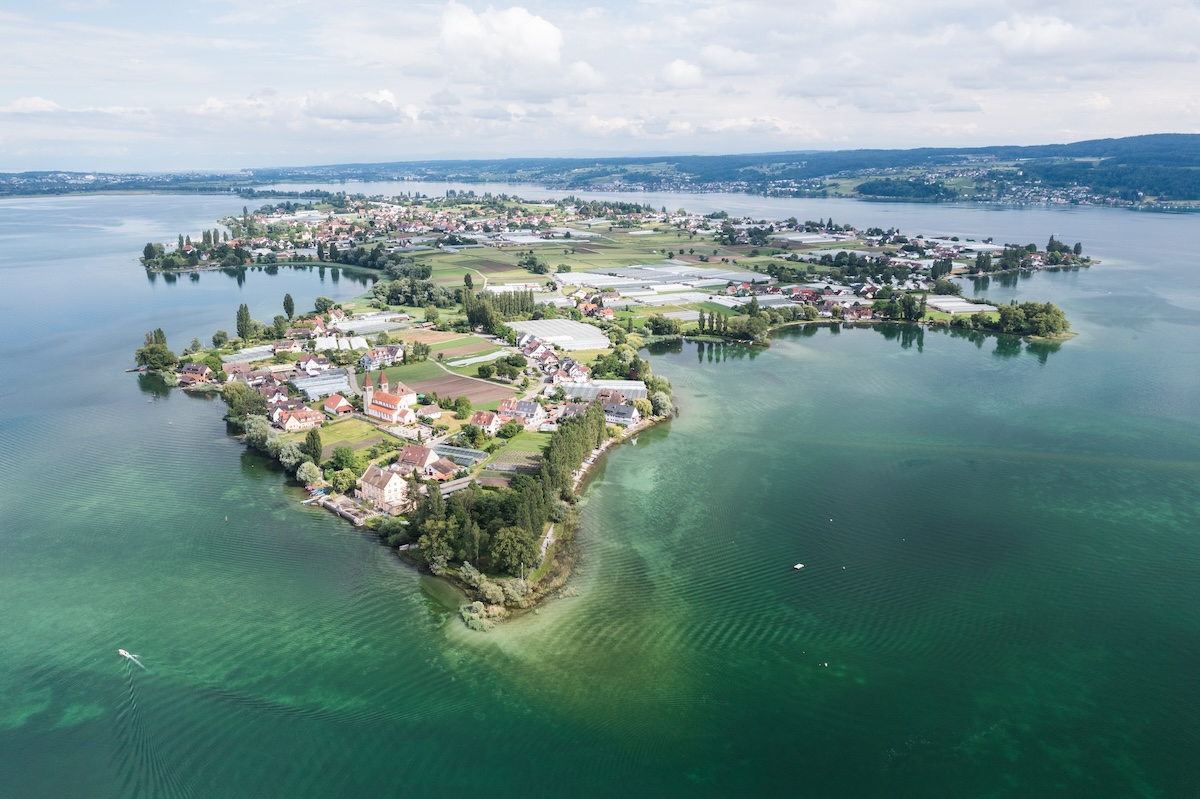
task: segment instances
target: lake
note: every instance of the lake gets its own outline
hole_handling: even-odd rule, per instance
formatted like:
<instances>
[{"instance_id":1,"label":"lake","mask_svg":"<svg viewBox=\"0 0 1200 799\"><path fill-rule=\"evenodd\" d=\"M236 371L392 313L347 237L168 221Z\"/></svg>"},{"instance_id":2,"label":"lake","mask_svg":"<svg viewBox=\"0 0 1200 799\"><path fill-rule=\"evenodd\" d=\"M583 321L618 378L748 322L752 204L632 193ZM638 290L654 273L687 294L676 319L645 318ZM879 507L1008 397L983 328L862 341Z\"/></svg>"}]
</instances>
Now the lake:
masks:
<instances>
[{"instance_id":1,"label":"lake","mask_svg":"<svg viewBox=\"0 0 1200 799\"><path fill-rule=\"evenodd\" d=\"M1041 299L1061 304L1079 335L1057 347L904 328L831 328L781 333L768 350L688 343L655 351L652 368L673 380L682 415L606 456L585 500L577 594L486 634L470 633L456 617L457 595L326 512L302 506L282 474L226 436L221 404L165 390L151 378L125 373L146 331L162 326L175 350L233 324L239 302L267 321L291 292L298 308L362 293L370 278L307 267L149 278L136 260L145 242L198 231L245 204L234 196L110 195L0 201L0 310L6 321L0 345L0 593L6 645L0 652L0 770L4 796L173 797L440 795L482 789L496 795L1191 796L1200 777L1193 755L1200 743L1200 424L1197 420L1200 283L1195 217L1088 208L1003 208L763 199L739 195L610 195L670 207L816 219L1011 242L1080 241L1101 266L999 279L970 290L997 301ZM118 646L140 655L145 671L116 656Z\"/></svg>"}]
</instances>

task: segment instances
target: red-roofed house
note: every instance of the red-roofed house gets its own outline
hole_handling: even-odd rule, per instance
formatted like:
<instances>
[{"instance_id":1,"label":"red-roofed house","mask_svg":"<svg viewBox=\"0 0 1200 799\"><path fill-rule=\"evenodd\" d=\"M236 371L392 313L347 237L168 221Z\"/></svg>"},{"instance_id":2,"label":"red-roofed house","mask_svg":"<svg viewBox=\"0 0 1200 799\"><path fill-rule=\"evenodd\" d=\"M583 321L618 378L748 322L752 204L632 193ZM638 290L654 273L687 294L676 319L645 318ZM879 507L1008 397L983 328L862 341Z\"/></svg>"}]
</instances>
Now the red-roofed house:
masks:
<instances>
[{"instance_id":1,"label":"red-roofed house","mask_svg":"<svg viewBox=\"0 0 1200 799\"><path fill-rule=\"evenodd\" d=\"M319 412L306 407L302 407L289 411L285 411L280 414L280 425L285 431L290 432L315 428L324 423L325 419L324 415Z\"/></svg>"},{"instance_id":2,"label":"red-roofed house","mask_svg":"<svg viewBox=\"0 0 1200 799\"><path fill-rule=\"evenodd\" d=\"M324 412L332 416L337 416L353 413L353 407L346 398L339 394L333 394L325 400L323 407Z\"/></svg>"}]
</instances>

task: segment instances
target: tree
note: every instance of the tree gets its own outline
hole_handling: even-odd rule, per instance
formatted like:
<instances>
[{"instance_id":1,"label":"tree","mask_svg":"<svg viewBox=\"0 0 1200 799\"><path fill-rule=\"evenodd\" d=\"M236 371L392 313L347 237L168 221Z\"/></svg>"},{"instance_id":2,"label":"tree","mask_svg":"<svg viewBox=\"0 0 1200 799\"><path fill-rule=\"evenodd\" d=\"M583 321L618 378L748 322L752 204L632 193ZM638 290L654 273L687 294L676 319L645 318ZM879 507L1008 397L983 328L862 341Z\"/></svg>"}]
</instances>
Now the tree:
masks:
<instances>
[{"instance_id":1,"label":"tree","mask_svg":"<svg viewBox=\"0 0 1200 799\"><path fill-rule=\"evenodd\" d=\"M356 474L361 471L359 459L351 446L339 446L334 448L326 467L335 470L347 470L352 471Z\"/></svg>"},{"instance_id":2,"label":"tree","mask_svg":"<svg viewBox=\"0 0 1200 799\"><path fill-rule=\"evenodd\" d=\"M320 463L322 459L323 446L321 433L319 428L313 428L308 431L302 450L314 463Z\"/></svg>"},{"instance_id":3,"label":"tree","mask_svg":"<svg viewBox=\"0 0 1200 799\"><path fill-rule=\"evenodd\" d=\"M537 543L532 533L520 526L506 526L499 529L492 538L489 549L489 554L493 563L503 572L513 575L519 575L524 567L533 567L538 554Z\"/></svg>"},{"instance_id":4,"label":"tree","mask_svg":"<svg viewBox=\"0 0 1200 799\"><path fill-rule=\"evenodd\" d=\"M314 306L317 313L325 313L332 309L335 303L330 297L318 296L314 302Z\"/></svg>"},{"instance_id":5,"label":"tree","mask_svg":"<svg viewBox=\"0 0 1200 799\"><path fill-rule=\"evenodd\" d=\"M957 296L962 294L962 289L961 285L952 281L942 278L940 278L935 281L933 292L939 295L952 295Z\"/></svg>"},{"instance_id":6,"label":"tree","mask_svg":"<svg viewBox=\"0 0 1200 799\"><path fill-rule=\"evenodd\" d=\"M1073 246L1073 251L1074 255L1079 256L1082 254L1082 244L1078 242Z\"/></svg>"},{"instance_id":7,"label":"tree","mask_svg":"<svg viewBox=\"0 0 1200 799\"><path fill-rule=\"evenodd\" d=\"M157 260L157 251L153 243L147 243L144 248L143 255L143 260L148 264L153 261Z\"/></svg>"},{"instance_id":8,"label":"tree","mask_svg":"<svg viewBox=\"0 0 1200 799\"><path fill-rule=\"evenodd\" d=\"M751 317L757 317L760 312L760 306L756 296L752 296L750 302L747 307L747 314Z\"/></svg>"},{"instance_id":9,"label":"tree","mask_svg":"<svg viewBox=\"0 0 1200 799\"><path fill-rule=\"evenodd\" d=\"M469 291L473 290L473 280L471 274L465 274L463 280L465 288Z\"/></svg>"},{"instance_id":10,"label":"tree","mask_svg":"<svg viewBox=\"0 0 1200 799\"><path fill-rule=\"evenodd\" d=\"M439 319L439 311L435 304L425 305L424 312L424 320L427 322L431 322L436 323Z\"/></svg>"},{"instance_id":11,"label":"tree","mask_svg":"<svg viewBox=\"0 0 1200 799\"><path fill-rule=\"evenodd\" d=\"M294 315L295 305L292 297L289 293L284 295L283 304L283 308L287 318L290 320Z\"/></svg>"},{"instance_id":12,"label":"tree","mask_svg":"<svg viewBox=\"0 0 1200 799\"><path fill-rule=\"evenodd\" d=\"M163 344L152 341L135 351L135 360L138 365L154 371L164 371L174 366L178 360L177 356ZM152 339L152 334L147 334L147 339Z\"/></svg>"},{"instance_id":13,"label":"tree","mask_svg":"<svg viewBox=\"0 0 1200 799\"><path fill-rule=\"evenodd\" d=\"M344 494L349 493L354 487L357 481L357 476L355 472L349 469L342 469L333 472L328 478L335 492Z\"/></svg>"},{"instance_id":14,"label":"tree","mask_svg":"<svg viewBox=\"0 0 1200 799\"><path fill-rule=\"evenodd\" d=\"M307 462L306 455L302 449L300 444L294 441L287 441L281 447L276 457L280 464L290 472L295 472L301 464Z\"/></svg>"},{"instance_id":15,"label":"tree","mask_svg":"<svg viewBox=\"0 0 1200 799\"><path fill-rule=\"evenodd\" d=\"M232 420L240 420L252 415L264 416L267 412L267 405L264 397L244 383L235 381L226 383L222 389L222 397L227 406L226 418Z\"/></svg>"},{"instance_id":16,"label":"tree","mask_svg":"<svg viewBox=\"0 0 1200 799\"><path fill-rule=\"evenodd\" d=\"M317 256L319 261L324 261L326 252L325 247L324 241L318 241L317 246Z\"/></svg>"},{"instance_id":17,"label":"tree","mask_svg":"<svg viewBox=\"0 0 1200 799\"><path fill-rule=\"evenodd\" d=\"M223 330L217 330L212 337L212 343L215 348L222 348L228 343L229 339L228 333Z\"/></svg>"},{"instance_id":18,"label":"tree","mask_svg":"<svg viewBox=\"0 0 1200 799\"><path fill-rule=\"evenodd\" d=\"M305 460L299 467L296 472L296 477L302 484L309 485L322 481L322 471L313 463Z\"/></svg>"},{"instance_id":19,"label":"tree","mask_svg":"<svg viewBox=\"0 0 1200 799\"><path fill-rule=\"evenodd\" d=\"M258 415L251 415L246 418L244 423L245 441L248 446L261 451L266 451L274 434L266 417Z\"/></svg>"},{"instance_id":20,"label":"tree","mask_svg":"<svg viewBox=\"0 0 1200 799\"><path fill-rule=\"evenodd\" d=\"M273 322L273 327L276 338L281 339L286 335L288 318L282 315L275 315Z\"/></svg>"},{"instance_id":21,"label":"tree","mask_svg":"<svg viewBox=\"0 0 1200 799\"><path fill-rule=\"evenodd\" d=\"M468 396L462 395L457 398L454 404L454 409L456 414L456 418L462 420L470 417L472 409L472 403Z\"/></svg>"},{"instance_id":22,"label":"tree","mask_svg":"<svg viewBox=\"0 0 1200 799\"><path fill-rule=\"evenodd\" d=\"M246 340L250 338L252 325L252 321L247 304L239 304L236 321L236 331L239 338Z\"/></svg>"},{"instance_id":23,"label":"tree","mask_svg":"<svg viewBox=\"0 0 1200 799\"><path fill-rule=\"evenodd\" d=\"M507 422L500 427L497 432L497 436L503 438L508 439L512 438L522 432L524 428L521 422L515 419Z\"/></svg>"}]
</instances>

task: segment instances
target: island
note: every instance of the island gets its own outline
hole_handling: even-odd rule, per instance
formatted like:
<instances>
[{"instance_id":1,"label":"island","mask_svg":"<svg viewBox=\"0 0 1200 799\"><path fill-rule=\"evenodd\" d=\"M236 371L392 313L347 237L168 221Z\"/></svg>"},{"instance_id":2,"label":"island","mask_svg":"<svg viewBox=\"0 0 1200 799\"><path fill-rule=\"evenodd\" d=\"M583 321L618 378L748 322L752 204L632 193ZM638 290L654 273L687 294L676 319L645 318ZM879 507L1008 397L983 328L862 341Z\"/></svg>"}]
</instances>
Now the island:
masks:
<instances>
[{"instance_id":1,"label":"island","mask_svg":"<svg viewBox=\"0 0 1200 799\"><path fill-rule=\"evenodd\" d=\"M994 304L962 297L964 281L1039 269L1080 269L1093 264L1080 243L1004 244L815 220L760 220L575 198L533 203L509 196L450 191L440 198L337 196L336 202L276 202L220 220L215 228L146 244L140 261L153 280L203 271L346 270L369 276L370 290L345 302L319 297L302 313L286 294L271 322L255 320L245 304L233 314L233 333L217 329L207 345L195 339L176 357L161 329L148 332L135 362L188 392L221 392L230 431L274 461L305 489L304 503L321 507L374 534L401 557L461 588L467 598L461 617L479 631L564 591L577 551L578 503L590 469L608 448L676 414L671 385L640 354L643 347L684 339L767 347L773 330L803 325L893 325L1054 339L1070 334L1062 311L1050 303Z\"/></svg>"}]
</instances>

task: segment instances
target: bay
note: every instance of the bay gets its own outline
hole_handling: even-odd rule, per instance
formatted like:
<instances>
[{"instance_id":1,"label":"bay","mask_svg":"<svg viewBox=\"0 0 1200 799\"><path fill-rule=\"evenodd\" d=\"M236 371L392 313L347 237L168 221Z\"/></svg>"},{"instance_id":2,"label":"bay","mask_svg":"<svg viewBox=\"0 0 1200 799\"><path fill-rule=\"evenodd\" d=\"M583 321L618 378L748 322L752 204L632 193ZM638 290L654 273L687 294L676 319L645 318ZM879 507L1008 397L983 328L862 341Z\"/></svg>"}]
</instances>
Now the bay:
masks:
<instances>
[{"instance_id":1,"label":"bay","mask_svg":"<svg viewBox=\"0 0 1200 799\"><path fill-rule=\"evenodd\" d=\"M301 507L283 476L226 436L219 407L123 372L146 330L163 327L173 348L232 325L238 303L270 320L289 291L299 306L358 294L369 279L300 268L150 280L135 261L144 242L197 231L244 204L238 197L115 195L0 201L0 307L7 332L0 344L0 594L6 645L0 652L0 764L5 796L356 796L371 793L617 794L863 796L1189 796L1200 776L1191 756L1200 742L1200 580L1196 334L1200 305L1194 218L1088 208L980 208L695 195L613 195L672 207L842 221L1005 241L1080 240L1102 265L971 286L988 298L1052 300L1064 308L1079 335L1055 348L892 327L781 333L767 351L689 343L651 355L655 370L674 380L682 415L607 456L586 500L578 594L481 636L455 620L456 596L325 512ZM141 655L145 672L116 656L117 646Z\"/></svg>"}]
</instances>

